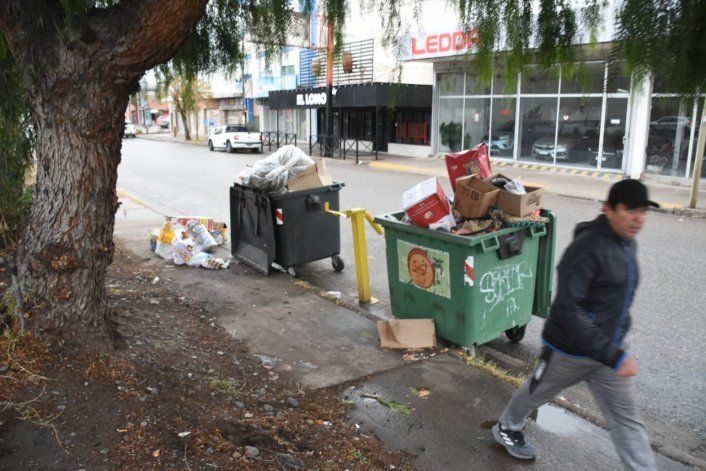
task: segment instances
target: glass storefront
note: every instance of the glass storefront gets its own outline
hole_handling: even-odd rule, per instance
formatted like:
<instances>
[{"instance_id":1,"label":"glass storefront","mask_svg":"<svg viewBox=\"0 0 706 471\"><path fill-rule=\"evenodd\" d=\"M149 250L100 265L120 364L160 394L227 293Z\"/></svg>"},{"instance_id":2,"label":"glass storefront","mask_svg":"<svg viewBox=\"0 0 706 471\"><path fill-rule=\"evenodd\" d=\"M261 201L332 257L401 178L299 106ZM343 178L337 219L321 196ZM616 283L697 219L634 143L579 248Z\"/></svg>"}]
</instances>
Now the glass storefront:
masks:
<instances>
[{"instance_id":1,"label":"glass storefront","mask_svg":"<svg viewBox=\"0 0 706 471\"><path fill-rule=\"evenodd\" d=\"M631 80L621 66L610 69L603 60L577 64L570 75L557 70L546 71L536 67L530 67L518 77L517 86L505 87L505 78L499 74L494 77L492 85L486 86L471 72L438 73L437 148L439 152L460 151L484 142L489 145L491 156L531 163L544 163L599 170L626 171L624 155ZM654 83L647 146L645 150L645 173L690 178L693 172L698 132L698 121L703 103L703 97L696 102L668 93L666 86L657 79Z\"/></svg>"},{"instance_id":2,"label":"glass storefront","mask_svg":"<svg viewBox=\"0 0 706 471\"><path fill-rule=\"evenodd\" d=\"M698 126L692 126L695 121L695 109L693 100L688 100L672 96L653 95L650 119L645 171L652 174L685 177L691 156L695 152L698 133ZM659 89L658 84L655 84L655 88ZM693 146L689 146L693 141Z\"/></svg>"},{"instance_id":3,"label":"glass storefront","mask_svg":"<svg viewBox=\"0 0 706 471\"><path fill-rule=\"evenodd\" d=\"M529 67L518 79L517 85L506 87L504 77L499 74L494 77L492 86L484 86L473 73L439 74L438 149L442 152L472 147L481 142L489 143L491 156L532 163L545 163L595 169L599 168L620 170L624 167L623 152L628 91L620 88L625 82L619 71L610 83L613 89L604 89L608 72L605 62L597 61L578 64L571 75L561 73L558 69L546 71L538 67ZM513 90L512 94L507 94L507 90Z\"/></svg>"}]
</instances>

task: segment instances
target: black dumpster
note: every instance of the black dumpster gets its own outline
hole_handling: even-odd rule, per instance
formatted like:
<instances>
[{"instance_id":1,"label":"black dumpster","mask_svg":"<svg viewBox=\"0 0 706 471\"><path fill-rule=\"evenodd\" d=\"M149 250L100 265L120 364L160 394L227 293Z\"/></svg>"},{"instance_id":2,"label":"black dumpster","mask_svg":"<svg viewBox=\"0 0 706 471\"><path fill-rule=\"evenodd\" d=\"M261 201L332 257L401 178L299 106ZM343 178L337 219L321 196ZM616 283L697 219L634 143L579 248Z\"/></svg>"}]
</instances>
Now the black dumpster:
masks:
<instances>
[{"instance_id":1,"label":"black dumpster","mask_svg":"<svg viewBox=\"0 0 706 471\"><path fill-rule=\"evenodd\" d=\"M340 218L324 212L324 204L328 202L331 210L339 210L339 190L345 185L339 182L327 186L299 191L282 193L268 193L256 188L235 184L230 188L231 238L231 250L234 257L263 274L268 274L272 263L276 263L295 275L297 267L306 263L331 257L333 269L340 272L345 266L340 256Z\"/></svg>"}]
</instances>

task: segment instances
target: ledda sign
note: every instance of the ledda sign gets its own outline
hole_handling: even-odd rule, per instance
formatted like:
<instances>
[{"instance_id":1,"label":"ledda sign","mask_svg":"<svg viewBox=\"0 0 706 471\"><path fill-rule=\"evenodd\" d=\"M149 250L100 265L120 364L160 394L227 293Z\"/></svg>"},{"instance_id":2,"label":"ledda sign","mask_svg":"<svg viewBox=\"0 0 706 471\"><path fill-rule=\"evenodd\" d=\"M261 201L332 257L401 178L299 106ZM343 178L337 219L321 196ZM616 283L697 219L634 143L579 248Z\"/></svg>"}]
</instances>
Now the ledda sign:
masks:
<instances>
[{"instance_id":1,"label":"ledda sign","mask_svg":"<svg viewBox=\"0 0 706 471\"><path fill-rule=\"evenodd\" d=\"M459 55L467 52L479 44L480 38L479 32L476 28L467 32L459 31L424 34L411 38L411 45L410 54L408 60Z\"/></svg>"}]
</instances>

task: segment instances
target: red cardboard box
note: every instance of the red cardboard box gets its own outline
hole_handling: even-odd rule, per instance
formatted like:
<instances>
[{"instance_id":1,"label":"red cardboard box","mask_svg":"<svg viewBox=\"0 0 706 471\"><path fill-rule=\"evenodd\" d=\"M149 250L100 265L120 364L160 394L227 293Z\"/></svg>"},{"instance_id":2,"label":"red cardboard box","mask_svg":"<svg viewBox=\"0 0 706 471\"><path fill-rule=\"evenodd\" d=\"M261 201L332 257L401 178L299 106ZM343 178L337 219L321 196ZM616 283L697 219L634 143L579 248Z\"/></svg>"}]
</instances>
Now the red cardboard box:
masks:
<instances>
[{"instance_id":1,"label":"red cardboard box","mask_svg":"<svg viewBox=\"0 0 706 471\"><path fill-rule=\"evenodd\" d=\"M481 144L469 150L456 153L446 154L445 159L449 176L453 189L456 190L456 183L458 178L470 175L477 175L482 179L486 179L492 175L492 174L487 144Z\"/></svg>"},{"instance_id":2,"label":"red cardboard box","mask_svg":"<svg viewBox=\"0 0 706 471\"><path fill-rule=\"evenodd\" d=\"M427 227L431 224L437 222L450 214L450 206L446 195L438 180L434 176L420 183L403 194L403 209L416 226Z\"/></svg>"}]
</instances>

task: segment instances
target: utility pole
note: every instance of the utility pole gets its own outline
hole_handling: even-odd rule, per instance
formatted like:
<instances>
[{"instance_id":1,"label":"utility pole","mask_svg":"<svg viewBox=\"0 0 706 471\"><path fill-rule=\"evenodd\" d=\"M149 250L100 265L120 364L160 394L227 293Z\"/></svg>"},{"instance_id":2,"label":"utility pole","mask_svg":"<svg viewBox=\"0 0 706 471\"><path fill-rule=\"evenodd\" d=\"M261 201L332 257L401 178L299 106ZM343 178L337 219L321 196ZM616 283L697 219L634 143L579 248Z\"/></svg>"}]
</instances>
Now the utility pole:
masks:
<instances>
[{"instance_id":1,"label":"utility pole","mask_svg":"<svg viewBox=\"0 0 706 471\"><path fill-rule=\"evenodd\" d=\"M330 15L327 19L328 34L327 51L327 67L326 72L327 76L326 105L326 134L325 157L333 157L333 127L334 122L333 117L333 74L334 52L334 24Z\"/></svg>"},{"instance_id":2,"label":"utility pole","mask_svg":"<svg viewBox=\"0 0 706 471\"><path fill-rule=\"evenodd\" d=\"M702 109L701 119L699 129L699 136L696 148L696 153L693 174L692 186L689 204L689 208L695 209L696 207L699 188L704 155L704 151L706 146L706 97L704 100L704 105Z\"/></svg>"}]
</instances>

